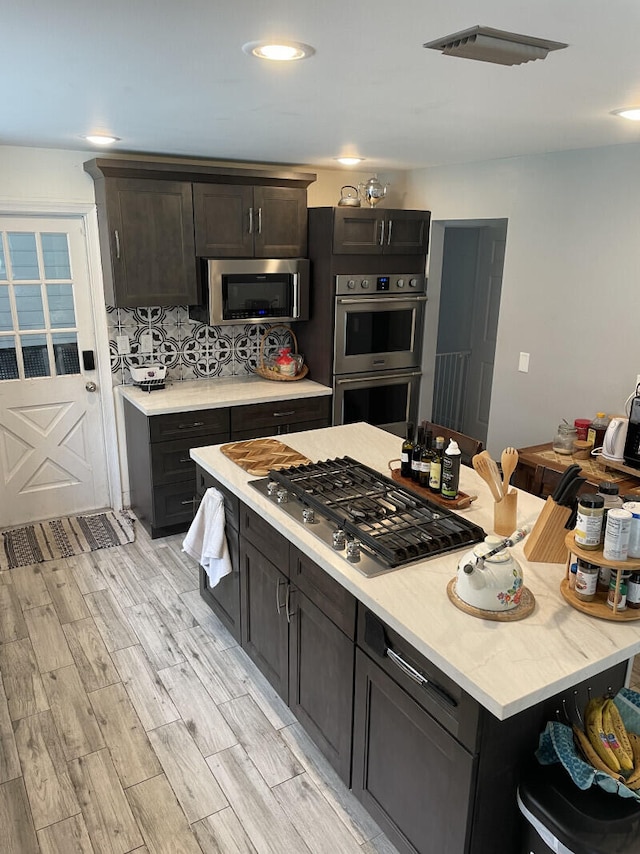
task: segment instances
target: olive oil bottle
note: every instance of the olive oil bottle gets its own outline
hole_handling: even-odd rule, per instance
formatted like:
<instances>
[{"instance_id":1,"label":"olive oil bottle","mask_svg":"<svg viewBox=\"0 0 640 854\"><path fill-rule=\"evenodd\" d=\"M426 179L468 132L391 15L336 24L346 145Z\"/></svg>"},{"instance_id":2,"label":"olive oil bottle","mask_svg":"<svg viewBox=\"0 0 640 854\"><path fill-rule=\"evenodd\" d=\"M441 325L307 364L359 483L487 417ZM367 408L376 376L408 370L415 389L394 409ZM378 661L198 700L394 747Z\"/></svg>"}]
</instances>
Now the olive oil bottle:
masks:
<instances>
[{"instance_id":1,"label":"olive oil bottle","mask_svg":"<svg viewBox=\"0 0 640 854\"><path fill-rule=\"evenodd\" d=\"M402 444L401 453L401 477L411 478L411 469L414 444L414 425L411 421L407 423L406 436Z\"/></svg>"},{"instance_id":2,"label":"olive oil bottle","mask_svg":"<svg viewBox=\"0 0 640 854\"><path fill-rule=\"evenodd\" d=\"M441 493L442 459L445 439L441 436L437 436L435 440L434 456L431 462L429 482L429 487L432 492L437 493Z\"/></svg>"}]
</instances>

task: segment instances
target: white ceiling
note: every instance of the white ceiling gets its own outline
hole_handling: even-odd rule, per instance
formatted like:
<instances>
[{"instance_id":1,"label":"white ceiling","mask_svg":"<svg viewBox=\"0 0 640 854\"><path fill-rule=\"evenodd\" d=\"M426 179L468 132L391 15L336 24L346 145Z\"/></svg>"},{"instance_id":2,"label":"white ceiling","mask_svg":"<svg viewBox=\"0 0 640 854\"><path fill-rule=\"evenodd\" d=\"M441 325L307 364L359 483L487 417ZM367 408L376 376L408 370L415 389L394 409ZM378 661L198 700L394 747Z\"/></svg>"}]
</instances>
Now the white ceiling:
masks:
<instances>
[{"instance_id":1,"label":"white ceiling","mask_svg":"<svg viewBox=\"0 0 640 854\"><path fill-rule=\"evenodd\" d=\"M336 154L356 152L367 159L361 169L404 169L566 149L583 148L640 141L640 125L610 115L611 109L640 104L640 66L638 62L639 0L534 0L528 3L501 0L222 0L24 0L3 4L1 33L3 82L0 104L0 144L96 150L80 137L98 129L120 136L117 151L333 167ZM568 49L550 53L546 60L508 67L445 56L421 44L478 24L568 43ZM241 51L244 42L278 37L309 43L317 49L313 58L297 63L265 63Z\"/></svg>"}]
</instances>

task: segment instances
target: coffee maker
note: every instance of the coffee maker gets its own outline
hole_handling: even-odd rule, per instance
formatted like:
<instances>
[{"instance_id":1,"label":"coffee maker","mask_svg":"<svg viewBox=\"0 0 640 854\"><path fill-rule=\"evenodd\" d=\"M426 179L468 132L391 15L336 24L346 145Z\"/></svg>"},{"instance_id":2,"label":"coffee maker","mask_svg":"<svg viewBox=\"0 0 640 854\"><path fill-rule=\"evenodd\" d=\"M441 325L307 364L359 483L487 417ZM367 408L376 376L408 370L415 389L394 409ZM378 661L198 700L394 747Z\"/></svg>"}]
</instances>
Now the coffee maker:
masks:
<instances>
[{"instance_id":1,"label":"coffee maker","mask_svg":"<svg viewBox=\"0 0 640 854\"><path fill-rule=\"evenodd\" d=\"M640 396L637 395L638 389L636 389L636 395L632 400L626 440L624 450L624 460L625 464L631 467L640 469Z\"/></svg>"}]
</instances>

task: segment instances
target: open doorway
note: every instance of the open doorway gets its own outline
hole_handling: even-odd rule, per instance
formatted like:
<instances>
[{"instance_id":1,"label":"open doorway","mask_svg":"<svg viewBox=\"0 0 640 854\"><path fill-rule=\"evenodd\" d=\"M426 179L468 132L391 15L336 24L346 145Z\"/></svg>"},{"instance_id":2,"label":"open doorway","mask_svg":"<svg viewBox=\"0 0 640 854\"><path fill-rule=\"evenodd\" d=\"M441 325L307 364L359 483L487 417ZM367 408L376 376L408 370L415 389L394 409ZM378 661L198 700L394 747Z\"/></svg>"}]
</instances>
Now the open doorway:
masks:
<instances>
[{"instance_id":1,"label":"open doorway","mask_svg":"<svg viewBox=\"0 0 640 854\"><path fill-rule=\"evenodd\" d=\"M436 223L436 251L431 256L430 289L439 287L439 304L433 380L432 421L487 442L494 362L506 241L507 219L502 220L476 220Z\"/></svg>"}]
</instances>

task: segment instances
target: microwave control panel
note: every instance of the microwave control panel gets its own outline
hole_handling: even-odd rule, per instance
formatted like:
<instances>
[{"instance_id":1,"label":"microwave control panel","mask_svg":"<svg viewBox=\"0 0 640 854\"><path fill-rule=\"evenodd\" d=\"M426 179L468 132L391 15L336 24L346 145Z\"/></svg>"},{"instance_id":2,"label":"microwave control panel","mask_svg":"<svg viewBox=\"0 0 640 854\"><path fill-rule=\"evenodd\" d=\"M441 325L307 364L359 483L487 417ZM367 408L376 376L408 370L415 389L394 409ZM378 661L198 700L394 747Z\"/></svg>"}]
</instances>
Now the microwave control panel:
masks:
<instances>
[{"instance_id":1,"label":"microwave control panel","mask_svg":"<svg viewBox=\"0 0 640 854\"><path fill-rule=\"evenodd\" d=\"M424 274L417 273L415 274L398 274L376 275L366 274L360 275L352 274L336 275L336 295L342 296L349 295L377 295L394 294L403 295L424 294L426 290L426 278Z\"/></svg>"}]
</instances>

